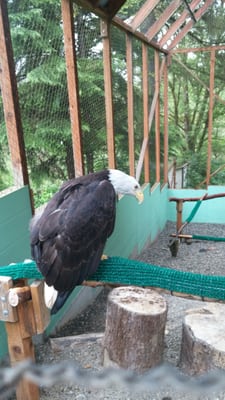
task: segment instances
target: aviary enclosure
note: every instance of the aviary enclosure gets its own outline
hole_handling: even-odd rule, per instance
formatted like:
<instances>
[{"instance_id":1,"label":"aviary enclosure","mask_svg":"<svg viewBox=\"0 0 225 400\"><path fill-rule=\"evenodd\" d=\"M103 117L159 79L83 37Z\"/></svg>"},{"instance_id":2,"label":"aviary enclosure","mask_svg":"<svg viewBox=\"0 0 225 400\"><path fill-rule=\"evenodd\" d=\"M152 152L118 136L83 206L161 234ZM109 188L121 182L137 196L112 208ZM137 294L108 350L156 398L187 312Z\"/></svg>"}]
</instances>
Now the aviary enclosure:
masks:
<instances>
[{"instance_id":1,"label":"aviary enclosure","mask_svg":"<svg viewBox=\"0 0 225 400\"><path fill-rule=\"evenodd\" d=\"M181 0L165 1L151 0L139 1L123 0L100 2L92 0L77 1L67 0L12 1L2 0L0 4L0 164L1 168L0 183L1 194L0 203L0 265L21 261L30 256L28 226L32 213L46 202L64 180L106 167L121 169L137 177L143 185L145 193L145 202L137 214L130 200L121 199L118 206L118 217L116 230L107 247L107 253L127 257L140 251L146 243L154 240L165 225L167 220L177 221L177 212L175 202L168 202L171 197L199 197L224 192L225 142L224 119L225 93L224 88L225 74L224 70L225 48L224 17L225 10L223 1ZM224 201L222 196L215 205L205 201L197 214L195 222L224 223ZM188 164L186 189L176 189L176 170L174 167L172 183L168 180L170 165ZM183 211L183 220L187 219L194 205L188 204ZM51 324L48 329L65 320L59 315ZM129 227L123 224L129 217ZM3 327L0 334L4 338Z\"/></svg>"}]
</instances>

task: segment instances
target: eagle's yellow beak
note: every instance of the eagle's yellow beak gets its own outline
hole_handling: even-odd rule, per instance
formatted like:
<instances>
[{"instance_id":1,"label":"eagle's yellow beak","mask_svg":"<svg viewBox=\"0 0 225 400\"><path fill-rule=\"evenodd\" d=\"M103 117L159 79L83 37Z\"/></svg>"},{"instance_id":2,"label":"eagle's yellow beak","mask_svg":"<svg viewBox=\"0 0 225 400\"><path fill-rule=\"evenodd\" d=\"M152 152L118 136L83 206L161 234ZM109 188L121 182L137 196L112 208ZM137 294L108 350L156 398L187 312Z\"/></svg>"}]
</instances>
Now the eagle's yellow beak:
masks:
<instances>
[{"instance_id":1,"label":"eagle's yellow beak","mask_svg":"<svg viewBox=\"0 0 225 400\"><path fill-rule=\"evenodd\" d=\"M135 191L135 196L137 199L139 204L140 204L142 203L144 199L144 195L142 191L139 189Z\"/></svg>"}]
</instances>

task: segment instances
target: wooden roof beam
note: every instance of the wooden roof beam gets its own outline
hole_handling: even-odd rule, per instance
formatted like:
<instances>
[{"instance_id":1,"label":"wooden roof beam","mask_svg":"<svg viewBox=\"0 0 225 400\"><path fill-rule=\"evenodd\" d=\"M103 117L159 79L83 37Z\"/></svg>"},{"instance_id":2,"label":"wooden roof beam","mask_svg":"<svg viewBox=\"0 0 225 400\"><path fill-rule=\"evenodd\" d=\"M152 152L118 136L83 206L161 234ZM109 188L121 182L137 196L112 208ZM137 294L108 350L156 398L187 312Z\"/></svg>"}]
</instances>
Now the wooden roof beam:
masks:
<instances>
[{"instance_id":1,"label":"wooden roof beam","mask_svg":"<svg viewBox=\"0 0 225 400\"><path fill-rule=\"evenodd\" d=\"M131 25L132 29L133 30L135 31L143 22L156 6L159 2L161 0L147 0L143 5L138 11L134 17L130 25Z\"/></svg>"},{"instance_id":2,"label":"wooden roof beam","mask_svg":"<svg viewBox=\"0 0 225 400\"><path fill-rule=\"evenodd\" d=\"M175 33L181 26L189 16L189 11L186 9L185 9L180 16L170 27L167 32L162 38L159 42L159 44L162 48L167 42ZM189 6L192 12L193 11L194 11L201 1L202 0L193 0L190 4Z\"/></svg>"},{"instance_id":3,"label":"wooden roof beam","mask_svg":"<svg viewBox=\"0 0 225 400\"><path fill-rule=\"evenodd\" d=\"M168 50L170 50L174 48L183 38L190 30L193 27L194 23L193 19L191 19L178 34L171 43L168 47ZM212 4L215 1L213 0L206 0L202 7L197 10L195 14L195 18L197 22L208 9Z\"/></svg>"},{"instance_id":4,"label":"wooden roof beam","mask_svg":"<svg viewBox=\"0 0 225 400\"><path fill-rule=\"evenodd\" d=\"M161 48L155 41L149 41L147 37L142 33L136 30L134 32L130 25L125 22L120 18L116 16L112 19L112 24L114 25L123 31L127 33L128 32L130 33L139 40L143 43L145 43L151 47L161 52L161 53L168 54L169 52L165 49Z\"/></svg>"},{"instance_id":5,"label":"wooden roof beam","mask_svg":"<svg viewBox=\"0 0 225 400\"><path fill-rule=\"evenodd\" d=\"M154 38L154 37L165 24L166 22L171 16L178 8L181 5L182 1L183 0L173 0L169 5L162 13L159 19L157 19L147 32L146 35L149 41L150 40Z\"/></svg>"}]
</instances>

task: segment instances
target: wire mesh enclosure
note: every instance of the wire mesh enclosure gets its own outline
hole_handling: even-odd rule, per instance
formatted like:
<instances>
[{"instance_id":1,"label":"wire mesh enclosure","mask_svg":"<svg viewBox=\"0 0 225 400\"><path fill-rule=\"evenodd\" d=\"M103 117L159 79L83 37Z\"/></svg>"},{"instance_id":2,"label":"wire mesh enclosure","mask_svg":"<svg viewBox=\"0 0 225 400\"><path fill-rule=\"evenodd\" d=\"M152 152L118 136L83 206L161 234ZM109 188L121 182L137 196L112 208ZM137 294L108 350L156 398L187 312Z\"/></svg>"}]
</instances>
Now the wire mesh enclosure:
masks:
<instances>
[{"instance_id":1,"label":"wire mesh enclosure","mask_svg":"<svg viewBox=\"0 0 225 400\"><path fill-rule=\"evenodd\" d=\"M194 187L212 183L223 184L225 171L223 114L225 101L224 84L224 31L223 27L224 3L220 1L213 2L187 1L170 2L126 1L110 25L92 12L72 3L75 60L77 66L80 136L81 142L77 145L71 133L71 119L75 113L68 94L75 90L68 80L68 68L66 54L68 45L63 26L62 2L58 0L5 1L7 5L19 101L17 116L21 113L21 123L25 147L24 158L28 163L29 181L35 197L35 206L42 204L54 193L62 181L71 178L78 173L87 173L110 166L116 167L140 178L141 182L167 183L168 163L176 159L177 164L189 163L187 185ZM22 185L17 166L19 162L16 156L12 157L13 148L18 145L11 139L7 139L6 118L3 111L3 97L0 97L0 169L0 190ZM76 159L79 154L82 167L80 171L76 170ZM106 79L112 83L111 92L107 93Z\"/></svg>"}]
</instances>

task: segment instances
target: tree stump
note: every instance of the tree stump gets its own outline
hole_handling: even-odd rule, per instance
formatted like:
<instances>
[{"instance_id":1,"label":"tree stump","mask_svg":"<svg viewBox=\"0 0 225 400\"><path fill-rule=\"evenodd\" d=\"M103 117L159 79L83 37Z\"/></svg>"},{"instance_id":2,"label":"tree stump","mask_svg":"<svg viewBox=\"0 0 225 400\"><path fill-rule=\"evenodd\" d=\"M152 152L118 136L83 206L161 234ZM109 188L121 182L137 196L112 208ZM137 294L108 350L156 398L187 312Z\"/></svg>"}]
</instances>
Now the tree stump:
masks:
<instances>
[{"instance_id":1,"label":"tree stump","mask_svg":"<svg viewBox=\"0 0 225 400\"><path fill-rule=\"evenodd\" d=\"M108 298L106 321L106 326L103 344L103 362L104 366L117 366L123 368L134 370L138 372L143 372L156 365L161 361L164 348L164 336L167 313L167 305L165 299L155 291L138 287L120 287L112 290Z\"/></svg>"},{"instance_id":2,"label":"tree stump","mask_svg":"<svg viewBox=\"0 0 225 400\"><path fill-rule=\"evenodd\" d=\"M225 308L225 304L218 304L209 304L202 308L198 309L189 310L184 318L181 350L180 361L180 365L185 371L191 375L204 373L215 367L225 369L225 322L224 318Z\"/></svg>"}]
</instances>

